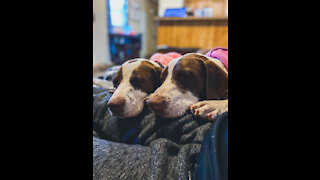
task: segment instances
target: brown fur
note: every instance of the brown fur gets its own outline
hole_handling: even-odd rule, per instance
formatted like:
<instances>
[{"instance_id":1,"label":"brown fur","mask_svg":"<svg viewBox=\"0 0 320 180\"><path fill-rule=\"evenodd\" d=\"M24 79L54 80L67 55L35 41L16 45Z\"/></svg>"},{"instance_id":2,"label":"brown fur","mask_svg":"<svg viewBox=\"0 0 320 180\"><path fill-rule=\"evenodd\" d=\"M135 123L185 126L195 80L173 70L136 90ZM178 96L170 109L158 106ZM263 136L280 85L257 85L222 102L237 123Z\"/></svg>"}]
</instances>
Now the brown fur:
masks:
<instances>
[{"instance_id":1,"label":"brown fur","mask_svg":"<svg viewBox=\"0 0 320 180\"><path fill-rule=\"evenodd\" d=\"M131 76L130 78L130 82L133 87L147 93L148 94L152 92L157 88L160 86L160 74L162 70L162 68L155 66L151 63L146 61L143 61L140 66L133 71Z\"/></svg>"},{"instance_id":2,"label":"brown fur","mask_svg":"<svg viewBox=\"0 0 320 180\"><path fill-rule=\"evenodd\" d=\"M174 67L173 69L172 76L173 83L175 83L180 89L181 87L181 91L188 90L191 92L200 99L204 99L205 97L204 90L204 79L205 73L204 75L203 69L201 65L201 62L199 61L194 60L187 56L182 58L181 58Z\"/></svg>"},{"instance_id":3,"label":"brown fur","mask_svg":"<svg viewBox=\"0 0 320 180\"><path fill-rule=\"evenodd\" d=\"M209 100L221 100L228 99L228 75L217 65L213 62L207 59L205 62L204 60L204 62L206 66L207 77L206 88L206 95L207 95L206 99Z\"/></svg>"},{"instance_id":4,"label":"brown fur","mask_svg":"<svg viewBox=\"0 0 320 180\"><path fill-rule=\"evenodd\" d=\"M168 66L166 66L164 70L162 72L160 76L161 83L163 83L165 80L168 74Z\"/></svg>"},{"instance_id":5,"label":"brown fur","mask_svg":"<svg viewBox=\"0 0 320 180\"><path fill-rule=\"evenodd\" d=\"M183 90L188 90L192 92L196 96L200 99L215 100L228 99L228 75L217 65L206 57L195 54L191 54L184 57L179 60L175 66L173 70L173 80L176 85Z\"/></svg>"},{"instance_id":6,"label":"brown fur","mask_svg":"<svg viewBox=\"0 0 320 180\"><path fill-rule=\"evenodd\" d=\"M123 78L122 71L122 67L121 67L116 74L113 79L113 83L116 89L118 86L121 82Z\"/></svg>"}]
</instances>

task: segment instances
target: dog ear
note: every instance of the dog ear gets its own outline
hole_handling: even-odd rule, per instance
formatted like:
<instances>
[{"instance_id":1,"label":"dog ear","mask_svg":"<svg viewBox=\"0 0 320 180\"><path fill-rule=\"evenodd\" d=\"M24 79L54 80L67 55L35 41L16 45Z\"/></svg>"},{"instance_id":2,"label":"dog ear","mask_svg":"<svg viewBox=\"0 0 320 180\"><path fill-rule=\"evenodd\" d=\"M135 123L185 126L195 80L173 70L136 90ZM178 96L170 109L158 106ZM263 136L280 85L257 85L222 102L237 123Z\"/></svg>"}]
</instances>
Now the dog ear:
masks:
<instances>
[{"instance_id":1,"label":"dog ear","mask_svg":"<svg viewBox=\"0 0 320 180\"><path fill-rule=\"evenodd\" d=\"M158 88L161 84L161 78L160 80L161 73L163 69L161 67L153 66L154 73L155 77L155 89L154 90Z\"/></svg>"},{"instance_id":2,"label":"dog ear","mask_svg":"<svg viewBox=\"0 0 320 180\"><path fill-rule=\"evenodd\" d=\"M208 59L204 60L203 61L205 65L206 73L205 89L206 99L209 100L219 100L228 99L228 74L223 71L216 63Z\"/></svg>"},{"instance_id":3,"label":"dog ear","mask_svg":"<svg viewBox=\"0 0 320 180\"><path fill-rule=\"evenodd\" d=\"M150 62L146 61L143 61L142 63L151 68L153 72L154 85L153 89L154 87L153 91L158 88L161 84L160 78L162 70L164 70L160 67L156 66Z\"/></svg>"}]
</instances>

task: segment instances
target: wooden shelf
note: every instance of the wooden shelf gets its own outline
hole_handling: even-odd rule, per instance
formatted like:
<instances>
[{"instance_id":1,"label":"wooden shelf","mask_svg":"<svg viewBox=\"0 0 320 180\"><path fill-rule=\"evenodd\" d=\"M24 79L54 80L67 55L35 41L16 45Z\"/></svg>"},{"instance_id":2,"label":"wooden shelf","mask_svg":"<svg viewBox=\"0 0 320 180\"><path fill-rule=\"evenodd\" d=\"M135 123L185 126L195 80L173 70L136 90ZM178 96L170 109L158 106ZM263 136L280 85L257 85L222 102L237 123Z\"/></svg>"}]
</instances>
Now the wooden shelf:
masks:
<instances>
[{"instance_id":1,"label":"wooden shelf","mask_svg":"<svg viewBox=\"0 0 320 180\"><path fill-rule=\"evenodd\" d=\"M228 17L184 17L186 18L178 17L155 17L154 19L157 21L200 21L198 20L202 21L206 21L221 20L228 20Z\"/></svg>"},{"instance_id":2,"label":"wooden shelf","mask_svg":"<svg viewBox=\"0 0 320 180\"><path fill-rule=\"evenodd\" d=\"M228 47L228 17L214 17L210 18L190 17L183 18L173 17L155 17L155 21L157 25L157 45L166 45L170 47L185 48L194 47L204 49L211 49L215 47Z\"/></svg>"}]
</instances>

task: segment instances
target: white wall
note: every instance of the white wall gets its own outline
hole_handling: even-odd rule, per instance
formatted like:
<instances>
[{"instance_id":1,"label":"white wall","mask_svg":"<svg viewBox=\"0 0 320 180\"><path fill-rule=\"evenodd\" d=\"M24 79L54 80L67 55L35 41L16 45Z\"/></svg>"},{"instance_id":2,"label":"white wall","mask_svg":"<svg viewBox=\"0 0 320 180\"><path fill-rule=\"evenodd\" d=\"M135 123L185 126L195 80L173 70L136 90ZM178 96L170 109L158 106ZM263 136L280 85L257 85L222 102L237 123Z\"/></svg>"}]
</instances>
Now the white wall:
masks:
<instances>
[{"instance_id":1,"label":"white wall","mask_svg":"<svg viewBox=\"0 0 320 180\"><path fill-rule=\"evenodd\" d=\"M107 0L93 0L93 12L94 16L93 29L93 64L102 63L106 63L104 64L110 65L112 64L111 59L109 46L107 26L107 11L106 4Z\"/></svg>"},{"instance_id":2,"label":"white wall","mask_svg":"<svg viewBox=\"0 0 320 180\"><path fill-rule=\"evenodd\" d=\"M156 52L156 35L157 31L156 26L154 19L153 19L156 15L153 9L152 2L149 0L128 0L128 12L129 10L128 17L128 22L135 32L139 34L142 34L142 41L140 53L140 57L145 58ZM138 11L137 13L132 13L133 10ZM139 16L137 17L130 17L132 16Z\"/></svg>"}]
</instances>

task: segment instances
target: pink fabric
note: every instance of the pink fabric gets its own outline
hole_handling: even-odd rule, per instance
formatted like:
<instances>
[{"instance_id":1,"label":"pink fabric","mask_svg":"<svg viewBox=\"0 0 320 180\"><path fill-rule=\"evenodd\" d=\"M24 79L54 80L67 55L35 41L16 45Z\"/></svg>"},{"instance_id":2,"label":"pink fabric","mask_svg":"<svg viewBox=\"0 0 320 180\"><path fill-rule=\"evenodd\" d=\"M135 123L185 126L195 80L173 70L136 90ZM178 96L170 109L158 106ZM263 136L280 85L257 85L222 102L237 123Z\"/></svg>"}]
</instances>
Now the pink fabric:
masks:
<instances>
[{"instance_id":1,"label":"pink fabric","mask_svg":"<svg viewBox=\"0 0 320 180\"><path fill-rule=\"evenodd\" d=\"M207 56L218 59L223 63L227 70L228 70L228 49L224 48L216 48L214 49L213 49L206 54L206 56Z\"/></svg>"},{"instance_id":2,"label":"pink fabric","mask_svg":"<svg viewBox=\"0 0 320 180\"><path fill-rule=\"evenodd\" d=\"M168 56L169 56L174 59L182 56L182 55L176 52L171 52L164 54Z\"/></svg>"},{"instance_id":3,"label":"pink fabric","mask_svg":"<svg viewBox=\"0 0 320 180\"><path fill-rule=\"evenodd\" d=\"M150 61L152 61L157 62L161 64L165 67L166 67L168 63L172 60L181 56L182 56L181 54L174 52L170 52L165 54L160 53L156 53L151 56Z\"/></svg>"}]
</instances>

